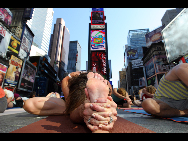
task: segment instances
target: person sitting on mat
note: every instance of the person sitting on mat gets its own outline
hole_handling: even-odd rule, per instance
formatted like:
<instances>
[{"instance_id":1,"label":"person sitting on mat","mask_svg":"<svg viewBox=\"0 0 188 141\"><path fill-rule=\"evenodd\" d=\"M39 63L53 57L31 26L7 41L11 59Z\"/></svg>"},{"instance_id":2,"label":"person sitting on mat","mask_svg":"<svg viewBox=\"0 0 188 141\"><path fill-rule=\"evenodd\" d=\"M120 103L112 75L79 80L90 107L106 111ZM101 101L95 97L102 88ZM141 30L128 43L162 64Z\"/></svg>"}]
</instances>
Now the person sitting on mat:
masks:
<instances>
[{"instance_id":1,"label":"person sitting on mat","mask_svg":"<svg viewBox=\"0 0 188 141\"><path fill-rule=\"evenodd\" d=\"M148 98L153 98L154 95L156 91L156 88L154 86L150 85L151 86L147 86L147 87L142 89L141 97L140 100L136 100L132 103L135 105L139 107L141 107L141 105L143 101L144 100Z\"/></svg>"},{"instance_id":2,"label":"person sitting on mat","mask_svg":"<svg viewBox=\"0 0 188 141\"><path fill-rule=\"evenodd\" d=\"M114 88L113 91L112 97L114 102L119 106L125 107L126 108L130 108L132 104L132 102L128 95L128 94L124 88Z\"/></svg>"},{"instance_id":3,"label":"person sitting on mat","mask_svg":"<svg viewBox=\"0 0 188 141\"><path fill-rule=\"evenodd\" d=\"M57 115L70 114L70 119L75 123L80 123L85 122L88 128L93 132L108 132L113 127L114 123L117 119L116 115L117 115L116 107L117 107L111 96L108 96L109 92L109 88L108 85L110 85L106 79L105 81L100 74L91 72L87 73L73 72L66 77L62 80L62 90L65 98L65 102L62 98L42 97L36 97L28 99L24 104L24 108L27 112L38 115Z\"/></svg>"},{"instance_id":4,"label":"person sitting on mat","mask_svg":"<svg viewBox=\"0 0 188 141\"><path fill-rule=\"evenodd\" d=\"M170 71L163 75L163 76L160 80L159 85L155 93L154 98L149 98L143 101L142 106L144 110L148 113L156 116L165 117L171 117L188 116L188 64L186 63L182 63L172 68Z\"/></svg>"}]
</instances>

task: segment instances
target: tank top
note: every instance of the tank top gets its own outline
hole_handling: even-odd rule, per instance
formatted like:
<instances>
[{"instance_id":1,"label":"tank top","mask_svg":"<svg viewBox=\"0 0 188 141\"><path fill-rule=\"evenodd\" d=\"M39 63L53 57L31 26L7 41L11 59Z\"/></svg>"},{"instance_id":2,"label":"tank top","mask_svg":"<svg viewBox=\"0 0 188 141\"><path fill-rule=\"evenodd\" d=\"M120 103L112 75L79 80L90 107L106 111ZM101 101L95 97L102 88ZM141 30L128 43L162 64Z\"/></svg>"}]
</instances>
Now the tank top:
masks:
<instances>
[{"instance_id":1,"label":"tank top","mask_svg":"<svg viewBox=\"0 0 188 141\"><path fill-rule=\"evenodd\" d=\"M164 74L159 83L159 85L154 96L154 98L160 99L162 97L173 98L171 99L177 100L188 99L188 87L181 81L170 81L165 79L165 74Z\"/></svg>"}]
</instances>

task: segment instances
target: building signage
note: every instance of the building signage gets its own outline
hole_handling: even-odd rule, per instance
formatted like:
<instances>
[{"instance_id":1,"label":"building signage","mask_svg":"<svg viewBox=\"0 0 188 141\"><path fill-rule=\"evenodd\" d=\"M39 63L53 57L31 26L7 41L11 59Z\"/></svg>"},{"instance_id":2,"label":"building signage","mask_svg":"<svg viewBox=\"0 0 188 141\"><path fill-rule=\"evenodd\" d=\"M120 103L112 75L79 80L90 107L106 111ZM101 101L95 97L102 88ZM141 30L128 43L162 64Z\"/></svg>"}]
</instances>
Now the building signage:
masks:
<instances>
[{"instance_id":1,"label":"building signage","mask_svg":"<svg viewBox=\"0 0 188 141\"><path fill-rule=\"evenodd\" d=\"M155 74L155 71L154 67L153 58L152 58L145 64L146 76L148 78Z\"/></svg>"},{"instance_id":2,"label":"building signage","mask_svg":"<svg viewBox=\"0 0 188 141\"><path fill-rule=\"evenodd\" d=\"M104 20L105 22L104 11L94 11L96 12L91 12L91 25L105 25L105 23Z\"/></svg>"},{"instance_id":3,"label":"building signage","mask_svg":"<svg viewBox=\"0 0 188 141\"><path fill-rule=\"evenodd\" d=\"M94 72L100 72L105 78L107 73L106 70L106 53L104 52L91 52L91 70Z\"/></svg>"},{"instance_id":4,"label":"building signage","mask_svg":"<svg viewBox=\"0 0 188 141\"><path fill-rule=\"evenodd\" d=\"M91 48L89 49L94 50L105 50L106 49L105 42L105 30L91 30L91 39L90 44L91 42Z\"/></svg>"},{"instance_id":5,"label":"building signage","mask_svg":"<svg viewBox=\"0 0 188 141\"><path fill-rule=\"evenodd\" d=\"M132 69L136 68L143 67L143 61L140 59L135 59L137 60L132 60Z\"/></svg>"},{"instance_id":6,"label":"building signage","mask_svg":"<svg viewBox=\"0 0 188 141\"><path fill-rule=\"evenodd\" d=\"M11 84L13 85L17 85L17 84L19 80L19 76L21 71L22 65L22 60L12 55L10 60L9 61L9 67L7 71L5 79L5 83Z\"/></svg>"},{"instance_id":7,"label":"building signage","mask_svg":"<svg viewBox=\"0 0 188 141\"><path fill-rule=\"evenodd\" d=\"M10 39L11 35L1 24L0 27L0 57L1 55L4 59L6 57L6 53L8 48L8 46Z\"/></svg>"},{"instance_id":8,"label":"building signage","mask_svg":"<svg viewBox=\"0 0 188 141\"><path fill-rule=\"evenodd\" d=\"M19 41L14 37L12 35L9 43L8 49L16 53L17 55L20 49L20 41Z\"/></svg>"},{"instance_id":9,"label":"building signage","mask_svg":"<svg viewBox=\"0 0 188 141\"><path fill-rule=\"evenodd\" d=\"M12 21L12 12L7 8L0 8L0 20L4 21L9 27Z\"/></svg>"},{"instance_id":10,"label":"building signage","mask_svg":"<svg viewBox=\"0 0 188 141\"><path fill-rule=\"evenodd\" d=\"M137 50L133 49L131 49L127 51L127 58L128 60L133 59L137 59L138 57L138 55Z\"/></svg>"}]
</instances>

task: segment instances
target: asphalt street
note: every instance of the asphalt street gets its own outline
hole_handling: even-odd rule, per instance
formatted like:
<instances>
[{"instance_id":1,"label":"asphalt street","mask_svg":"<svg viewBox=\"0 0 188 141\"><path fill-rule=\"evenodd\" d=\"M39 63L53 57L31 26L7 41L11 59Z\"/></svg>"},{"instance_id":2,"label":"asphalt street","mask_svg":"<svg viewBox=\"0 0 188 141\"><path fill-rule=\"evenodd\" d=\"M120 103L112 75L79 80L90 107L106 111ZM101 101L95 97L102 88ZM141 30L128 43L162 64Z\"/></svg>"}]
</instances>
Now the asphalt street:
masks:
<instances>
[{"instance_id":1,"label":"asphalt street","mask_svg":"<svg viewBox=\"0 0 188 141\"><path fill-rule=\"evenodd\" d=\"M145 115L127 112L126 112L121 109L117 109L118 115L118 116L123 118L129 121L146 128L153 131L157 133L188 133L188 123L179 123L169 120L162 119L158 118L153 118L155 117ZM0 115L0 133L8 133L23 127L47 117L48 116L39 116L30 114L24 111L20 112L22 113L17 113L7 114L1 115L1 112Z\"/></svg>"}]
</instances>

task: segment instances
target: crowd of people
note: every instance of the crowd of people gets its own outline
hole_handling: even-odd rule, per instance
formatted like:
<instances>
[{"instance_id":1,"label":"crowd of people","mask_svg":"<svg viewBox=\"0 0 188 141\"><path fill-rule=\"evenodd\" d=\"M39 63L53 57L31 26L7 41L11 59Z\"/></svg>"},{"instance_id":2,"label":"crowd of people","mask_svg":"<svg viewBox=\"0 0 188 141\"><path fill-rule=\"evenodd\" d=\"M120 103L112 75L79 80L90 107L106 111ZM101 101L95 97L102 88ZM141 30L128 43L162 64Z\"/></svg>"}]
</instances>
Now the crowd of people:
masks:
<instances>
[{"instance_id":1,"label":"crowd of people","mask_svg":"<svg viewBox=\"0 0 188 141\"><path fill-rule=\"evenodd\" d=\"M37 115L43 115L47 116L52 115L70 115L71 122L78 123L85 123L90 130L94 133L108 133L113 127L114 123L117 119L117 107L131 108L131 105L135 105L139 107L143 107L144 110L152 115L164 117L187 116L188 114L188 70L188 63L184 63L176 66L171 70L162 76L159 85L157 89L151 85L144 88L139 91L140 98L136 98L134 94L129 96L127 92L124 88L115 88L113 89L109 82L102 77L99 73L87 72L72 72L66 77L62 80L62 91L64 95L64 101L57 92L53 92L49 93L46 97L35 97L36 93L32 92L30 97L26 101L22 100L20 96L15 91L14 95L7 90L3 90L0 86L0 112L4 112L7 107L11 107L18 106L22 107L29 113ZM22 101L20 105L17 104L18 101Z\"/></svg>"}]
</instances>

